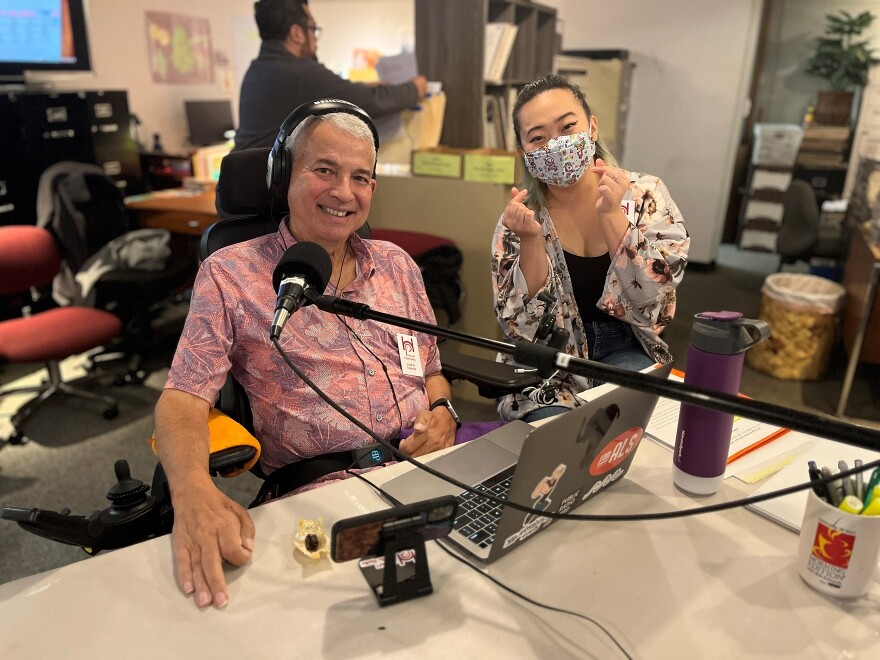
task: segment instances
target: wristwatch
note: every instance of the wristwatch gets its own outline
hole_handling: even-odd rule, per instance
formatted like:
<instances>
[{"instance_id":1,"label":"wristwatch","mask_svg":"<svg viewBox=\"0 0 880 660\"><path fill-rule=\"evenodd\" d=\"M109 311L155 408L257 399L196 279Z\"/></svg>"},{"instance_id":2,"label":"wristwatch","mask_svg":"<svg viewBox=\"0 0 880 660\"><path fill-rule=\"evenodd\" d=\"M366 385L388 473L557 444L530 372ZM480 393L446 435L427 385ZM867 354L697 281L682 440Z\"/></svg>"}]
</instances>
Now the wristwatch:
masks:
<instances>
[{"instance_id":1,"label":"wristwatch","mask_svg":"<svg viewBox=\"0 0 880 660\"><path fill-rule=\"evenodd\" d=\"M431 411L438 407L442 406L446 407L456 424L457 428L461 428L462 424L458 415L449 400L445 398L439 398L430 404L429 409Z\"/></svg>"}]
</instances>

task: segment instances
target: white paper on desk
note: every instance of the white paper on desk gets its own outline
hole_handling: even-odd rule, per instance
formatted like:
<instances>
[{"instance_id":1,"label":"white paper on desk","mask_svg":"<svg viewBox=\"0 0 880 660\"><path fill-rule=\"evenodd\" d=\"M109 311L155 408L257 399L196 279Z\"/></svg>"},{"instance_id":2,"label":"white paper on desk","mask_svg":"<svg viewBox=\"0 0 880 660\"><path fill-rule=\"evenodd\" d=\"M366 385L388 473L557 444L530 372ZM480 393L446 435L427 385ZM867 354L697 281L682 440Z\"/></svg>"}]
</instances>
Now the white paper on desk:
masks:
<instances>
[{"instance_id":1,"label":"white paper on desk","mask_svg":"<svg viewBox=\"0 0 880 660\"><path fill-rule=\"evenodd\" d=\"M845 460L849 467L854 467L856 459L860 459L865 463L880 460L880 453L858 448L841 443L820 438L814 438L791 464L770 478L751 495L755 496L807 482L809 478L807 464L809 460L815 461L818 467L828 466L833 472L837 472L838 461ZM747 508L795 532L800 531L809 491L805 490L785 496L750 505Z\"/></svg>"},{"instance_id":2,"label":"white paper on desk","mask_svg":"<svg viewBox=\"0 0 880 660\"><path fill-rule=\"evenodd\" d=\"M772 443L775 439L789 433L780 427L738 416L734 418L728 457L742 453L741 457L732 460L725 474L725 478L732 476L739 468L730 469L730 466L748 455L751 447L758 447L762 444ZM667 448L674 449L681 403L671 399L660 397L645 432ZM684 377L673 372L668 379L672 381L682 382ZM765 454L763 461L773 454Z\"/></svg>"}]
</instances>

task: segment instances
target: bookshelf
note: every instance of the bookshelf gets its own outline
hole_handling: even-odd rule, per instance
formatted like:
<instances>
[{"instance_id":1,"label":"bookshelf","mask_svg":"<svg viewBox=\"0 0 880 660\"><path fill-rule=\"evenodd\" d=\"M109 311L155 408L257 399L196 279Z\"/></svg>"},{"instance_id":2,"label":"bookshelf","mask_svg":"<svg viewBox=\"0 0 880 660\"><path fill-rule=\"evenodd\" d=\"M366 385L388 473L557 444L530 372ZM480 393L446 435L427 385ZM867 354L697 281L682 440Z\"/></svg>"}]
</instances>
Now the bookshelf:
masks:
<instances>
[{"instance_id":1,"label":"bookshelf","mask_svg":"<svg viewBox=\"0 0 880 660\"><path fill-rule=\"evenodd\" d=\"M420 71L430 79L442 81L447 100L441 143L449 147L476 148L488 144L484 133L484 98L487 94L498 95L507 100L523 85L552 71L553 56L557 49L556 27L556 9L525 0L415 0L416 53ZM485 67L484 56L487 23L510 23L518 26L516 37L501 80L488 83L484 76Z\"/></svg>"}]
</instances>

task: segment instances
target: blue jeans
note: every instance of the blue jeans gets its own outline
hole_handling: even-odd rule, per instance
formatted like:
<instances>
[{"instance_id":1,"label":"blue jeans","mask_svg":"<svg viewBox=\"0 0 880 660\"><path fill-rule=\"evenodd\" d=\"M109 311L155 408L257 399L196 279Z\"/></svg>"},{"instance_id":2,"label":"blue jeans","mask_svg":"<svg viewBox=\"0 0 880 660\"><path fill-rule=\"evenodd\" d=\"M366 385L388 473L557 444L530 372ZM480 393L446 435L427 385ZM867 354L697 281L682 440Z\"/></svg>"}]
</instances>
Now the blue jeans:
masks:
<instances>
[{"instance_id":1,"label":"blue jeans","mask_svg":"<svg viewBox=\"0 0 880 660\"><path fill-rule=\"evenodd\" d=\"M605 364L628 370L638 371L654 364L654 359L648 356L635 336L631 326L623 321L610 320L585 323L585 330L590 351L590 359ZM533 410L523 417L524 421L531 422L551 417L571 410L565 406L549 405ZM594 387L603 384L599 381L593 381Z\"/></svg>"}]
</instances>

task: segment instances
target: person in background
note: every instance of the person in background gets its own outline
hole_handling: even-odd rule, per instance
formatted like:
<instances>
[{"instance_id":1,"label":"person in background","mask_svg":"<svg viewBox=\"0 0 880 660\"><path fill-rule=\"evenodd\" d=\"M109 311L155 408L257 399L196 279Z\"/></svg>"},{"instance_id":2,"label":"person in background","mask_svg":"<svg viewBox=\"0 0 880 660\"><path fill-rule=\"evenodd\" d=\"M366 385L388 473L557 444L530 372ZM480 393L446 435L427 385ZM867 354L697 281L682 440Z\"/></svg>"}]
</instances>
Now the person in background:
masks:
<instances>
[{"instance_id":1,"label":"person in background","mask_svg":"<svg viewBox=\"0 0 880 660\"><path fill-rule=\"evenodd\" d=\"M326 294L356 300L376 308L434 325L435 319L417 266L403 249L385 241L363 240L355 233L366 221L376 181L371 177L377 155L371 130L363 120L345 111L307 117L294 129L285 144L293 163L286 195L290 210L275 233L217 250L202 263L194 285L189 313L156 413L156 447L168 479L174 507L173 547L181 590L193 596L198 606L226 606L229 596L221 560L244 566L254 551L255 527L247 511L220 491L209 476L209 412L230 371L249 395L256 433L261 445L260 467L271 483L274 473L292 474L288 467L319 456L323 464L340 462L327 456L358 449L375 441L327 404L292 371L268 338L276 297L271 278L276 265L291 245L304 240L316 243L328 251L333 267ZM343 318L306 305L290 318L280 339L286 353L326 394L382 438L406 437L398 445L403 452L417 457L453 445L459 421L450 403L450 385L442 375L436 338L376 322ZM304 487L309 488L348 478L349 456ZM407 341L414 345L414 364L401 358Z\"/></svg>"},{"instance_id":2,"label":"person in background","mask_svg":"<svg viewBox=\"0 0 880 660\"><path fill-rule=\"evenodd\" d=\"M640 370L656 362L667 363L673 359L659 334L675 315L675 290L685 271L689 241L682 216L660 178L622 170L598 139L598 122L579 87L564 78L553 74L524 86L513 109L513 125L525 166L523 190L512 188L512 196L499 221L494 234L492 272L496 316L508 338L532 340L549 304L537 297L544 292L555 300L555 327L569 332L563 352L626 369ZM501 419L534 421L578 406L576 393L592 385L588 380L560 372L538 395L510 394L498 400ZM630 200L628 215L621 204Z\"/></svg>"},{"instance_id":3,"label":"person in background","mask_svg":"<svg viewBox=\"0 0 880 660\"><path fill-rule=\"evenodd\" d=\"M259 0L254 4L256 21L262 42L258 57L252 61L242 81L239 106L239 126L236 132L234 150L262 147L271 148L282 122L292 110L304 103L320 98L344 99L361 107L373 118L388 115L416 105L426 94L427 81L424 76L417 76L407 83L395 85L353 83L340 77L317 61L317 45L322 28L317 25L310 11L307 0Z\"/></svg>"}]
</instances>

